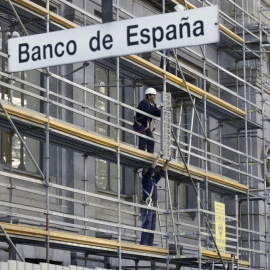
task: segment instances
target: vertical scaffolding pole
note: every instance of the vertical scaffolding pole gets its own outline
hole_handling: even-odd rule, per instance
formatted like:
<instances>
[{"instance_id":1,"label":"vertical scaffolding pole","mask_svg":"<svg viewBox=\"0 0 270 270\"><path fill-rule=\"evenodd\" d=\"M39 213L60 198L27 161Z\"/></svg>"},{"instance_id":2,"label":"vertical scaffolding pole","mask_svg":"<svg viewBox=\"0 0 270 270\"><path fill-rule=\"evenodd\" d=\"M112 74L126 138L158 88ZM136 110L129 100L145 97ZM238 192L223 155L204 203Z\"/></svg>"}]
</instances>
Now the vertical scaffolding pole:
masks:
<instances>
[{"instance_id":1,"label":"vertical scaffolding pole","mask_svg":"<svg viewBox=\"0 0 270 270\"><path fill-rule=\"evenodd\" d=\"M203 53L203 85L205 93L206 93L206 69L206 48L204 44L202 47L201 45L201 49ZM204 94L204 127L205 133L210 135L211 134L207 132L207 125L208 127L207 118L207 101L206 94ZM208 153L208 143L206 138L204 138L204 143L205 163L205 172L207 176L208 168L208 163L207 159ZM208 178L206 175L205 180L205 202L204 207L207 211L208 209ZM200 247L201 245L201 240L200 231L199 233ZM209 242L209 238L207 237L206 241ZM207 219L208 218L208 214L206 214ZM201 253L200 255L200 262L201 260ZM204 7L204 3L203 1L203 5Z\"/></svg>"},{"instance_id":2,"label":"vertical scaffolding pole","mask_svg":"<svg viewBox=\"0 0 270 270\"><path fill-rule=\"evenodd\" d=\"M239 211L239 199L237 193L235 196L235 209L236 225L236 241L237 239L236 246L236 257L239 258L239 224L238 219L239 213L238 209ZM237 270L239 270L239 260L237 260Z\"/></svg>"},{"instance_id":3,"label":"vertical scaffolding pole","mask_svg":"<svg viewBox=\"0 0 270 270\"><path fill-rule=\"evenodd\" d=\"M86 66L87 68L86 62L84 62L83 67L83 83L82 83L85 88L87 86L86 79ZM87 99L87 94L85 90L83 92L83 104L84 108L83 109L84 113L86 113ZM83 120L83 127L86 128L86 118L84 115ZM83 0L83 8L85 12L86 10L86 0ZM84 14L83 16L84 26L86 26L86 15Z\"/></svg>"},{"instance_id":4,"label":"vertical scaffolding pole","mask_svg":"<svg viewBox=\"0 0 270 270\"><path fill-rule=\"evenodd\" d=\"M168 181L165 181L165 207L166 211L165 220L166 236L165 248L168 250L169 250L169 236L168 219L168 196L167 192L169 187L168 186ZM169 270L169 260L167 257L166 264L166 269ZM166 172L166 179L167 177L167 170Z\"/></svg>"},{"instance_id":5,"label":"vertical scaffolding pole","mask_svg":"<svg viewBox=\"0 0 270 270\"><path fill-rule=\"evenodd\" d=\"M241 151L241 143L240 132L238 128L237 132L237 136L236 134L237 138L237 150L240 151ZM241 156L242 155L238 154L237 153L238 161L239 167L241 163ZM238 177L238 181L242 180L241 179L241 173L239 170Z\"/></svg>"},{"instance_id":6,"label":"vertical scaffolding pole","mask_svg":"<svg viewBox=\"0 0 270 270\"><path fill-rule=\"evenodd\" d=\"M9 138L10 136L10 150L9 148L10 154L10 173L13 173L13 168L12 149L12 142L15 134L10 131ZM13 199L12 200L13 194L13 178L10 177L9 180L10 187L9 192L9 202L12 203ZM10 103L13 104L13 89L11 88L10 87L9 92ZM9 0L9 3L16 17L17 16L18 18L18 15L12 3ZM13 77L13 73L10 74L10 79L9 81L11 86L13 86L14 82ZM12 260L12 254L13 252L11 247L10 245L9 252L9 259ZM12 207L9 208L10 214L10 223L12 223ZM13 32L11 32L12 37L13 36ZM21 22L20 18L19 21L20 22ZM5 71L5 68L4 69ZM3 98L4 100L4 97Z\"/></svg>"},{"instance_id":7,"label":"vertical scaffolding pole","mask_svg":"<svg viewBox=\"0 0 270 270\"><path fill-rule=\"evenodd\" d=\"M118 242L121 243L121 236L122 232L121 227L121 196L120 198L121 192L121 181L120 176L121 178L120 171L120 146L118 146L117 149L117 188L118 208ZM120 60L118 56L116 59L116 76L117 96L117 107L116 111L117 121L117 143L120 143L120 91ZM121 270L122 268L122 256L121 245L119 246L118 261L118 265L119 265L118 269ZM117 0L116 15L116 19L118 22L119 18L119 0Z\"/></svg>"},{"instance_id":8,"label":"vertical scaffolding pole","mask_svg":"<svg viewBox=\"0 0 270 270\"><path fill-rule=\"evenodd\" d=\"M244 111L247 112L247 104L246 83L246 57L245 32L244 27L242 29L242 36L244 40L244 42L242 46L243 60L243 76L244 84L243 83L244 90L243 88L244 94ZM249 178L248 176L246 177L248 190L247 191L247 211L248 241L248 259L251 264L251 255L250 246L251 242L250 237L250 208L249 191L250 185ZM246 158L245 156L246 168L247 175L249 170L248 165L248 149L248 138L247 123L248 119L247 118L247 113L244 120L245 122L245 150ZM245 24L245 17L244 4L244 0L241 1L242 9L242 25L244 26Z\"/></svg>"},{"instance_id":9,"label":"vertical scaffolding pole","mask_svg":"<svg viewBox=\"0 0 270 270\"><path fill-rule=\"evenodd\" d=\"M140 202L139 195L139 183L137 173L137 168L134 168L134 174L133 172L134 182L134 198L133 200L135 204L138 204ZM140 212L137 206L134 206L134 213L135 211L134 220L134 227L137 227L138 223L137 220ZM135 244L139 243L138 242L137 237L138 232L136 230L135 233Z\"/></svg>"},{"instance_id":10,"label":"vertical scaffolding pole","mask_svg":"<svg viewBox=\"0 0 270 270\"><path fill-rule=\"evenodd\" d=\"M15 134L10 130L9 136L10 140L10 147L9 151L10 161L10 172L12 175L13 171L13 167L12 150L12 140ZM13 201L13 178L11 177L9 177L9 202L12 203ZM12 215L13 208L11 207L9 207L10 216L9 221L11 223L13 223L13 213ZM9 252L9 259L12 260L13 258L13 250L11 246L10 245Z\"/></svg>"},{"instance_id":11,"label":"vertical scaffolding pole","mask_svg":"<svg viewBox=\"0 0 270 270\"><path fill-rule=\"evenodd\" d=\"M220 158L222 155L222 145L221 147L222 141L222 126L220 120L219 123L219 130L218 128L219 134L219 144L220 142L219 149L219 154ZM222 164L222 158L221 158L219 160L220 165L219 168L219 174L222 175L223 173L223 167L221 166Z\"/></svg>"},{"instance_id":12,"label":"vertical scaffolding pole","mask_svg":"<svg viewBox=\"0 0 270 270\"><path fill-rule=\"evenodd\" d=\"M165 217L166 233L166 249L169 250L169 236L168 217L168 193L169 185L168 176L168 172L166 171L165 191L165 205L166 213ZM164 115L164 103L166 96L166 73L164 73L163 78L163 86L162 99L163 107L162 105L161 122L161 128L162 126L163 127ZM163 128L161 130L161 150L163 153L164 147L164 133ZM169 270L169 255L167 255L166 264L166 269ZM164 15L165 13L165 0L162 0L162 9ZM167 60L164 56L163 67L163 69L166 70L166 64ZM164 50L164 55L166 55Z\"/></svg>"},{"instance_id":13,"label":"vertical scaffolding pole","mask_svg":"<svg viewBox=\"0 0 270 270\"><path fill-rule=\"evenodd\" d=\"M45 177L46 183L45 187L46 191L46 231L49 231L49 183L50 171L50 167L49 162L50 164L49 155L50 157L49 137L49 130L50 126L49 121L49 114L50 106L49 101L50 103L49 90L49 82L50 84L49 75L49 68L47 69L46 80L46 110L46 117L48 118L48 122L46 123L45 132L46 140L45 144L46 150L45 149L46 155L45 159L46 173L46 179ZM46 239L46 263L49 263L49 234L47 234ZM48 34L49 32L49 27L50 21L49 12L46 16L46 30ZM46 9L49 11L49 10L50 0L46 0Z\"/></svg>"},{"instance_id":14,"label":"vertical scaffolding pole","mask_svg":"<svg viewBox=\"0 0 270 270\"><path fill-rule=\"evenodd\" d=\"M201 47L203 54L203 88L206 94L206 54L205 45L201 46ZM208 134L207 131L207 100L206 95L205 93L203 98L204 120L204 129L206 134ZM208 145L207 140L208 139L204 138L204 146L205 168L205 172L207 176L208 168L207 156L208 154ZM205 202L204 206L207 211L208 209L208 177L206 176L204 180L205 182ZM207 243L209 240L207 236L207 238ZM208 216L206 213L206 217L208 218ZM210 132L209 135L210 137ZM201 247L201 242L200 245Z\"/></svg>"},{"instance_id":15,"label":"vertical scaffolding pole","mask_svg":"<svg viewBox=\"0 0 270 270\"><path fill-rule=\"evenodd\" d=\"M192 107L191 119L190 130L189 139L188 150L188 154L187 163L189 167L190 164L191 151L192 145L192 136L194 121L194 115L195 109L196 108ZM194 98L194 107L196 102L196 101Z\"/></svg>"},{"instance_id":16,"label":"vertical scaffolding pole","mask_svg":"<svg viewBox=\"0 0 270 270\"><path fill-rule=\"evenodd\" d=\"M84 164L84 176L83 181L84 187L84 191L87 192L87 163L88 155L86 152L83 156ZM87 200L87 196L88 195L84 194L84 219L85 217L84 226L84 234L87 235L87 220L86 222L87 214L87 206L86 202Z\"/></svg>"},{"instance_id":17,"label":"vertical scaffolding pole","mask_svg":"<svg viewBox=\"0 0 270 270\"><path fill-rule=\"evenodd\" d=\"M199 270L203 269L202 268L202 262L201 257L202 259L201 248L202 248L201 241L201 212L200 201L201 203L200 196L200 183L197 183L197 215L198 232L198 249L199 257L198 255L199 266Z\"/></svg>"},{"instance_id":18,"label":"vertical scaffolding pole","mask_svg":"<svg viewBox=\"0 0 270 270\"><path fill-rule=\"evenodd\" d=\"M220 51L221 50L217 49L217 67L218 65L217 72L217 81L219 85L220 83L220 67L219 69L220 65ZM220 88L218 85L218 98L222 97L221 96L220 92Z\"/></svg>"},{"instance_id":19,"label":"vertical scaffolding pole","mask_svg":"<svg viewBox=\"0 0 270 270\"><path fill-rule=\"evenodd\" d=\"M261 106L262 114L262 143L263 159L263 163L262 174L264 178L264 197L268 197L270 195L267 193L266 178L267 171L266 164L266 157L267 153L265 152L266 148L265 137L265 107L263 79L263 56L262 35L262 16L261 11L262 13L261 1L259 0L257 2L258 8L259 28L260 50L260 62L261 84L261 100L262 108ZM266 269L270 268L269 267L269 256L268 237L269 230L268 225L268 216L267 218L268 210L267 212L268 206L267 201L268 200L264 199L264 213L265 225L264 223L265 231L265 253L266 251L265 257Z\"/></svg>"},{"instance_id":20,"label":"vertical scaffolding pole","mask_svg":"<svg viewBox=\"0 0 270 270\"><path fill-rule=\"evenodd\" d=\"M168 187L168 191L169 203L171 211L172 221L172 227L173 231L172 234L174 238L176 253L176 255L179 255L177 239L175 224L174 217L174 213L172 201L171 196L171 194L169 182L168 174L166 171L166 180Z\"/></svg>"},{"instance_id":21,"label":"vertical scaffolding pole","mask_svg":"<svg viewBox=\"0 0 270 270\"><path fill-rule=\"evenodd\" d=\"M182 120L183 104L183 97L181 100L179 113L179 117L178 126L179 128L177 128L177 141L181 140L180 139L181 131L180 127L181 125ZM175 160L178 161L178 149L176 149L175 152ZM177 68L177 65L176 66Z\"/></svg>"},{"instance_id":22,"label":"vertical scaffolding pole","mask_svg":"<svg viewBox=\"0 0 270 270\"><path fill-rule=\"evenodd\" d=\"M83 180L84 187L84 191L87 192L87 161L88 155L86 152L83 156L84 164L84 176L82 182ZM88 195L84 194L84 202L83 206L84 210L84 234L86 237L87 233L87 220L86 222L87 216L87 196ZM87 261L88 255L88 251L85 251L85 267L87 267L87 265L88 259Z\"/></svg>"}]
</instances>

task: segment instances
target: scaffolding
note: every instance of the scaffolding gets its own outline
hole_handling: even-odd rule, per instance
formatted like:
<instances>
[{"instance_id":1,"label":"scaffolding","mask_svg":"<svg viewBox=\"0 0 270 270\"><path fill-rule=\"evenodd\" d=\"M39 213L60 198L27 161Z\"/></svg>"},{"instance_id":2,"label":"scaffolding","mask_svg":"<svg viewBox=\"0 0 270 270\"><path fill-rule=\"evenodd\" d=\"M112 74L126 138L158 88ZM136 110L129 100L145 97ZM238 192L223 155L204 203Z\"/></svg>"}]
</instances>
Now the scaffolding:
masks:
<instances>
[{"instance_id":1,"label":"scaffolding","mask_svg":"<svg viewBox=\"0 0 270 270\"><path fill-rule=\"evenodd\" d=\"M270 143L267 137L270 126L269 95L270 91L269 54L270 42L269 1L219 0L208 1L162 0L136 1L137 8L141 7L148 14L174 12L175 4L183 4L188 10L215 4L219 6L220 43L172 50L168 56L163 52L154 52L113 58L9 74L7 70L7 39L25 35L31 35L101 23L101 10L100 1L86 0L80 2L63 0L50 1L2 0L0 4L1 52L1 109L0 184L1 188L0 213L1 228L5 234L0 236L5 242L7 234L15 245L42 246L46 248L46 263L50 261L50 249L67 250L84 254L85 267L87 267L89 254L99 256L106 269L138 269L142 268L165 269L195 268L202 269L223 269L228 266L232 269L269 269L269 175ZM148 86L155 87L164 99L169 92L172 98L172 136L170 145L172 157L165 180L159 188L160 201L158 207L149 207L158 213L158 227L155 233L155 247L140 246L139 241L141 231L140 210L147 207L140 203L140 179L137 173L138 168L150 166L156 155L139 150L136 146L139 134L132 130L133 119L139 100L143 98L142 89ZM215 245L215 218L214 201L224 202L226 209L226 253L219 253ZM113 6L115 20L133 19L140 12L124 1L116 0ZM161 118L151 116L156 122L155 140L157 153L164 149L164 113ZM101 178L102 187L96 185L95 169L105 173ZM123 194L123 187L132 191L132 195ZM170 63L172 72L166 71L166 60ZM107 70L98 77L96 73L101 70ZM116 165L105 167L105 161ZM166 59L160 68L160 58ZM159 159L159 166L164 165L164 160Z\"/></svg>"}]
</instances>

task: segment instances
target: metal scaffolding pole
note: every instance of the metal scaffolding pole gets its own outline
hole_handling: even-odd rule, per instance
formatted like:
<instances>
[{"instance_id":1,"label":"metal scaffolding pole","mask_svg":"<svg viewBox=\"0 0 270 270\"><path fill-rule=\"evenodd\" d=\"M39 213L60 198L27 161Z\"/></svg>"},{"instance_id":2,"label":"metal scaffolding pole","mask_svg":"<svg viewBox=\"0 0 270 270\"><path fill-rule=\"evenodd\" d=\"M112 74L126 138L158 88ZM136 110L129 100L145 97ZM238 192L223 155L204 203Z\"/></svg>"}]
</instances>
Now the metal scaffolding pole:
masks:
<instances>
[{"instance_id":1,"label":"metal scaffolding pole","mask_svg":"<svg viewBox=\"0 0 270 270\"><path fill-rule=\"evenodd\" d=\"M82 85L85 87L87 87L86 76L86 69L88 65L88 63L84 62L83 65L83 81ZM83 91L83 107L84 105L83 110L85 114L87 112L86 107L87 109L87 95L86 91ZM86 21L87 23L86 18L87 20L86 14L83 14L83 23L84 21L83 25L86 26ZM86 0L84 0L83 3L83 8L86 13ZM83 127L86 128L86 117L84 117L83 120Z\"/></svg>"},{"instance_id":2,"label":"metal scaffolding pole","mask_svg":"<svg viewBox=\"0 0 270 270\"><path fill-rule=\"evenodd\" d=\"M49 133L50 125L48 121L45 130L46 137L45 152L45 157L46 161L45 166L46 177L42 174L43 178L46 182L46 229L49 230L49 211L50 207L49 198L49 187L50 165L49 159L50 153L50 131ZM116 224L118 232L118 239L120 243L122 240L122 235L125 235L121 221L121 210L122 206L121 201L121 177L120 156L121 152L119 146L116 151L117 163L117 200L115 201L117 204L117 209L115 208L117 212L118 216L118 224ZM117 109L117 114L115 118L117 122L117 126L113 125L115 124L110 125L116 127L117 133L117 142L120 142L121 127L120 108L121 105L120 100L120 77L119 73L120 67L119 57L116 59L117 95L116 105ZM203 208L208 210L208 191L208 179L206 176L205 181L205 201L202 208L201 205L200 192L200 184L197 185L197 195L198 201L197 210L198 216L199 238L199 246L201 247L202 243L201 224L204 224L200 220L202 213ZM201 144L204 145L204 153L200 154L199 161L205 164L203 167L207 173L210 166L207 157L211 155L210 150L208 153L208 146L213 143L211 141L207 136L209 136L205 134L205 141ZM193 105L193 111L196 111L198 118L199 123L202 129L202 133L207 133L207 128L208 124L207 119L207 113L208 107L206 96L205 94L203 98L204 110L204 118L202 124L195 106L194 98L190 95L191 100ZM171 228L168 220L169 206L168 202L168 198L170 198L169 191L169 181L166 175L167 179L166 181L167 183L165 189L166 193L165 197L166 209L167 213L166 214L166 248L170 247L169 246L169 229ZM46 116L49 120L50 110L50 96L51 98L55 95L49 93L49 88L50 80L48 72L47 77L46 96L45 94L46 101L45 108ZM247 131L247 125L248 119L246 115L245 120L245 138L246 142L245 153L240 157L245 157L246 161L246 170L247 174L248 174L249 170L248 162L249 158L248 154L249 150L249 141ZM83 93L83 105L81 110L86 114L83 117L83 126L86 127L87 115L87 111L88 111L86 107L87 103L87 93L86 89ZM203 56L203 74L204 90L206 90L206 83L209 78L206 77L206 64L208 61L205 57L205 46L203 46L202 54ZM189 156L188 165L190 162L190 157L194 157L190 154L192 148L191 141L192 136L198 135L192 129L186 133L190 134L190 142L188 146L188 152ZM222 175L222 152L221 139L218 145L220 150L219 157L216 154L215 157L219 158L220 168L220 172ZM247 232L249 236L249 249L251 249L251 242L250 238L251 234L250 221L251 221L249 211L248 212L248 217L249 223ZM49 237L46 240L46 260L49 261ZM177 132L178 132L176 141L177 145L176 152L179 151L179 138L181 129L177 127ZM122 266L122 251L120 246L119 250L119 254L118 258L119 262L119 270ZM119 13L121 10L119 4L119 0L117 0L116 11L117 20L119 20ZM84 65L83 73L83 85L86 86L86 68ZM163 93L166 93L166 75L164 75L163 80ZM244 63L244 80L246 80L246 71L245 54L243 55ZM176 58L176 70L179 66L180 73L181 72L184 80L184 76L178 61ZM201 270L202 264L201 255L201 251L199 251L199 267ZM46 15L47 23L47 33L49 30L49 15ZM245 105L245 109L247 109L247 105L249 104L246 95L244 101ZM87 218L87 210L86 212L87 205L84 205L84 217ZM249 204L251 200L249 198L249 192L247 192L248 208L250 207ZM87 220L84 220L85 233L86 235ZM86 14L87 13L83 13L84 19L84 25L86 25ZM49 0L46 0L46 7L49 11ZM163 0L163 11L165 14L165 0ZM247 183L253 179L247 175ZM237 253L239 256L239 244L237 241ZM86 12L86 0L84 0L84 11ZM237 222L236 234L239 235L238 224ZM84 176L85 180L86 180L86 163L85 168ZM167 269L169 269L169 259L167 259ZM244 86L246 92L247 88L247 84L245 81ZM222 68L218 70L218 82L220 75L219 73ZM225 89L218 86L219 94L220 96L220 89ZM86 181L85 182L84 191L87 191L86 185ZM63 105L59 104L58 106L65 109ZM245 45L243 45L243 51L246 51ZM87 196L84 192L84 199L86 200ZM202 1L203 5L206 3L208 4L207 1ZM265 203L265 216L266 214L266 209L267 205ZM51 134L51 140L53 141L54 137ZM160 139L163 143L163 134ZM237 204L238 196L237 198L237 194L235 198ZM220 130L220 140L221 138L221 129L219 126ZM265 228L267 225L267 220L266 218ZM211 234L211 229L208 223L209 229ZM206 214L206 221L209 214ZM74 111L74 113L78 113L78 110ZM163 149L163 144L161 144L161 149ZM264 192L266 192L266 187L264 187ZM179 216L180 210L177 212L178 216ZM164 59L167 59L164 53ZM190 94L188 87L187 89L188 93ZM181 121L179 121L179 126L181 125ZM239 169L239 178L241 173ZM137 209L139 206L134 205ZM166 64L166 60L162 63ZM201 139L201 135L197 137ZM242 28L243 32L244 34L244 28ZM12 93L11 95L11 102L12 100ZM79 105L74 102L73 104ZM161 121L164 121L163 117ZM198 147L197 149L202 150ZM179 222L179 217L178 218L178 224ZM262 61L262 56L260 60ZM59 103L62 102L58 100ZM86 162L86 157L84 161ZM10 185L12 188L12 183ZM171 209L171 210L173 214L173 210ZM238 217L238 212L236 214ZM202 114L199 115L202 117ZM265 141L262 142L265 144ZM179 241L176 242L179 244ZM251 255L248 256L251 258ZM183 162L185 161L183 158ZM243 16L244 18L244 11ZM75 85L72 86L76 87ZM237 101L238 103L238 96ZM181 117L181 110L180 115ZM263 87L262 90L263 93ZM136 222L135 225L136 228Z\"/></svg>"},{"instance_id":3,"label":"metal scaffolding pole","mask_svg":"<svg viewBox=\"0 0 270 270\"><path fill-rule=\"evenodd\" d=\"M169 191L170 193L168 174L166 170L165 193L165 205L166 213L165 217L166 239L166 243L165 247L168 251L169 249L169 222L168 218L169 212L168 196L170 196ZM162 94L161 121L161 153L164 153L164 139L165 137L163 128L164 118L164 103L166 99L166 85L167 81L166 72L165 72L163 76L163 90ZM164 57L163 55L163 70L165 70L166 71L167 57L168 56ZM165 14L165 0L162 0L162 13ZM169 270L169 258L167 258L166 261L166 269ZM162 54L166 55L165 49ZM175 243L176 245L176 253L177 251L177 243ZM171 212L172 214L172 219L173 217L173 212ZM173 210L172 208L171 211Z\"/></svg>"},{"instance_id":4,"label":"metal scaffolding pole","mask_svg":"<svg viewBox=\"0 0 270 270\"><path fill-rule=\"evenodd\" d=\"M191 153L192 145L192 135L194 123L194 112L195 110L193 106L192 108L191 117L190 130L189 139L188 148L188 152L187 163L189 167L190 164ZM194 106L196 102L196 101L195 99L194 102Z\"/></svg>"},{"instance_id":5,"label":"metal scaffolding pole","mask_svg":"<svg viewBox=\"0 0 270 270\"><path fill-rule=\"evenodd\" d=\"M21 26L26 36L28 36L28 33L18 14L11 1L12 0L6 0L8 1L10 6L16 17L19 22L20 26Z\"/></svg>"},{"instance_id":6,"label":"metal scaffolding pole","mask_svg":"<svg viewBox=\"0 0 270 270\"><path fill-rule=\"evenodd\" d=\"M202 49L203 56L203 82L204 88L205 94L206 92L206 81L207 83L206 76L207 78L206 69L206 46L204 45L199 47L203 48ZM204 96L204 129L207 135L208 134L209 134L209 138L211 134L206 132L210 129L208 128L207 109L207 101L206 94ZM207 174L208 170L208 142L205 138L204 142L205 162L205 171ZM208 178L206 175L205 180L205 209L208 210ZM209 244L209 238L207 235L207 244ZM199 233L200 243L201 246L201 237ZM208 220L208 216L206 213L207 218ZM203 5L204 7L204 2Z\"/></svg>"},{"instance_id":7,"label":"metal scaffolding pole","mask_svg":"<svg viewBox=\"0 0 270 270\"><path fill-rule=\"evenodd\" d=\"M236 193L235 198L235 210L236 226L236 241L237 239L236 246L236 255L239 259L239 236L240 238L239 231L239 197ZM239 270L239 260L237 260L237 270Z\"/></svg>"},{"instance_id":8,"label":"metal scaffolding pole","mask_svg":"<svg viewBox=\"0 0 270 270\"><path fill-rule=\"evenodd\" d=\"M46 139L45 140L45 149L46 147L45 154L45 159L46 185L45 184L46 191L46 230L49 232L50 228L49 213L50 208L49 193L50 171L50 125L49 121L50 113L50 83L49 72L49 68L47 68L46 79L46 95L45 93L46 99L45 108L46 116L48 120L47 124L46 122L45 135ZM46 263L49 263L50 251L50 242L49 233L48 233L46 237ZM49 33L50 27L50 19L49 12L46 16L46 29L47 33ZM50 11L50 0L46 0L46 9Z\"/></svg>"},{"instance_id":9,"label":"metal scaffolding pole","mask_svg":"<svg viewBox=\"0 0 270 270\"><path fill-rule=\"evenodd\" d=\"M84 172L84 176L82 180L83 182L84 187L84 191L87 192L87 186L88 182L87 175L87 165L88 153L85 153L83 156ZM87 235L87 222L86 220L88 215L87 206L88 208L87 200L87 196L88 195L84 194L84 204L83 202L84 216L85 220L84 221L84 235ZM85 267L87 267L87 259L89 254L86 250L85 255Z\"/></svg>"},{"instance_id":10,"label":"metal scaffolding pole","mask_svg":"<svg viewBox=\"0 0 270 270\"><path fill-rule=\"evenodd\" d=\"M185 78L184 74L182 70L182 68L178 60L176 51L177 50L173 49L174 56L179 70L180 72L181 78L183 79L184 83L186 89L190 99L192 103L193 108L194 107L197 117L198 120L202 130L203 134L206 140L207 136L207 135L204 129L203 125L199 116L199 114L195 105L194 99L192 97L186 81Z\"/></svg>"},{"instance_id":11,"label":"metal scaffolding pole","mask_svg":"<svg viewBox=\"0 0 270 270\"><path fill-rule=\"evenodd\" d=\"M202 268L202 255L201 250L202 246L201 239L202 241L201 232L201 212L200 201L201 203L200 194L200 183L197 183L197 192L196 196L197 204L197 217L198 235L198 251L199 255L198 256L199 266L199 270L203 269Z\"/></svg>"},{"instance_id":12,"label":"metal scaffolding pole","mask_svg":"<svg viewBox=\"0 0 270 270\"><path fill-rule=\"evenodd\" d=\"M264 177L264 196L267 196L266 175L267 175L266 160L267 156L266 149L265 126L265 102L264 95L265 97L264 89L264 85L263 80L264 82L263 67L263 58L264 54L262 52L260 55L260 62L261 84L261 103L262 109L261 107L262 115L262 139L263 137L262 144L263 160L262 173ZM265 239L265 249L266 269L270 268L269 267L269 251L268 240L269 236L268 219L268 211L269 207L266 199L264 199L264 219L265 225L264 223L265 233L264 237ZM262 31L262 12L261 1L259 0L257 1L258 9L259 27L260 47L260 51L264 52L263 51L263 43L262 45L263 40Z\"/></svg>"},{"instance_id":13,"label":"metal scaffolding pole","mask_svg":"<svg viewBox=\"0 0 270 270\"><path fill-rule=\"evenodd\" d=\"M247 231L248 237L248 258L251 263L251 250L250 252L251 244L251 236L250 232L251 228L250 219L251 215L250 214L250 206L249 193L250 183L248 175L246 179L248 188L247 193L247 221L248 233ZM243 82L244 92L244 101L245 99L244 106L244 111L247 112L247 105L246 84L246 51L246 47L245 42L244 42L242 46L243 60L243 76L244 84ZM248 141L248 133L247 128L248 130L247 123L248 119L246 114L244 119L245 125L245 150L246 158L245 156L246 167L246 171L248 174L249 170L249 166L248 157L249 152ZM242 9L242 24L244 27L245 23L244 1L244 0L241 1ZM245 30L246 29L242 28L242 36L244 40L245 41Z\"/></svg>"},{"instance_id":14,"label":"metal scaffolding pole","mask_svg":"<svg viewBox=\"0 0 270 270\"><path fill-rule=\"evenodd\" d=\"M9 133L10 143L9 155L10 159L10 170L9 170L12 175L13 173L13 166L12 149L12 141L14 137L14 133L11 132ZM9 185L10 183L9 190L9 202L12 203L13 201L13 188L14 190L13 182L13 178L11 177L9 177ZM11 206L9 209L10 215L9 222L12 223L13 223L13 209ZM9 252L9 259L12 260L13 258L12 253L13 251L10 247Z\"/></svg>"},{"instance_id":15,"label":"metal scaffolding pole","mask_svg":"<svg viewBox=\"0 0 270 270\"><path fill-rule=\"evenodd\" d=\"M121 243L122 239L121 218L121 187L120 158L120 146L118 146L116 156L117 154L117 184L118 212L118 242ZM116 134L117 139L117 143L120 143L120 91L120 58L116 56L116 76L117 104L116 104L117 130L116 129L117 135ZM119 253L118 254L118 269L121 270L122 268L122 253L121 244L118 249ZM119 11L120 7L119 4L119 0L117 0L116 5L116 20L119 21Z\"/></svg>"},{"instance_id":16,"label":"metal scaffolding pole","mask_svg":"<svg viewBox=\"0 0 270 270\"><path fill-rule=\"evenodd\" d=\"M6 232L4 228L3 228L1 224L0 223L0 228L3 233L9 244L16 252L22 262L25 262L24 258L22 256L18 250L9 236Z\"/></svg>"},{"instance_id":17,"label":"metal scaffolding pole","mask_svg":"<svg viewBox=\"0 0 270 270\"><path fill-rule=\"evenodd\" d=\"M182 126L181 125L182 120L183 104L183 98L181 98L179 113L178 120L179 118L178 123L178 127ZM180 128L177 128L177 141L181 140L180 139L181 132ZM175 160L178 161L178 149L176 149L175 152ZM177 119L177 114L176 117ZM177 65L176 66L177 68Z\"/></svg>"}]
</instances>

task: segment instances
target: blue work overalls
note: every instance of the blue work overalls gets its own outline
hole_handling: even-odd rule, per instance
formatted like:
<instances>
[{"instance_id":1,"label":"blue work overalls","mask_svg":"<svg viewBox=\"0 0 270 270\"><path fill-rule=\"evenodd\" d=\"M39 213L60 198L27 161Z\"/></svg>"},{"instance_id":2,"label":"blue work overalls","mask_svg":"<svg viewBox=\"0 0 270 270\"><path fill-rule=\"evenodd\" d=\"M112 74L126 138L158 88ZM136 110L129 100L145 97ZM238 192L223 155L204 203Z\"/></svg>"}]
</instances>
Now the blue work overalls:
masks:
<instances>
[{"instance_id":1,"label":"blue work overalls","mask_svg":"<svg viewBox=\"0 0 270 270\"><path fill-rule=\"evenodd\" d=\"M157 189L156 185L161 178L165 175L165 172L161 169L158 173L154 174L154 170L153 168L149 168L147 172L143 175L142 182L142 186L143 194L142 198L143 202L144 205L157 206ZM142 228L149 230L155 230L156 228L156 212L152 210L148 209L142 209ZM141 236L141 240L140 244L144 245L153 246L154 236L154 234L146 232L142 232ZM150 205L149 203L149 196L152 191L151 200Z\"/></svg>"},{"instance_id":2,"label":"blue work overalls","mask_svg":"<svg viewBox=\"0 0 270 270\"><path fill-rule=\"evenodd\" d=\"M143 115L137 112L135 118L134 124L133 126L135 130L143 134L152 138L153 138L153 134L150 125L152 118ZM147 99L145 99L140 102L138 109L143 111L149 114L159 117L161 116L161 110L157 108L156 104L155 103L151 104ZM145 138L139 137L139 149L145 151L146 145L147 147L147 152L152 153L154 153L154 148L155 142L151 140L149 140Z\"/></svg>"}]
</instances>

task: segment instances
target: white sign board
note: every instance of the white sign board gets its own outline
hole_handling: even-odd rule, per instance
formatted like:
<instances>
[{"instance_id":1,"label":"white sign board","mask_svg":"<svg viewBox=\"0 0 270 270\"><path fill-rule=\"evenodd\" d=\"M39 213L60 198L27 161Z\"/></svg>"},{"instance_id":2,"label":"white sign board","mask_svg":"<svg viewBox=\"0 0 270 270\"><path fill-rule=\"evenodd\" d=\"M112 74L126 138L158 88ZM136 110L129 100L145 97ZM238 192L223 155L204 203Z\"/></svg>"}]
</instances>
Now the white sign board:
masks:
<instances>
[{"instance_id":1,"label":"white sign board","mask_svg":"<svg viewBox=\"0 0 270 270\"><path fill-rule=\"evenodd\" d=\"M39 68L72 63L98 59L166 49L205 44L219 42L218 6L212 6L179 12L176 12L120 21L77 28L30 36L18 38L13 38L8 40L8 72L14 72Z\"/></svg>"}]
</instances>

